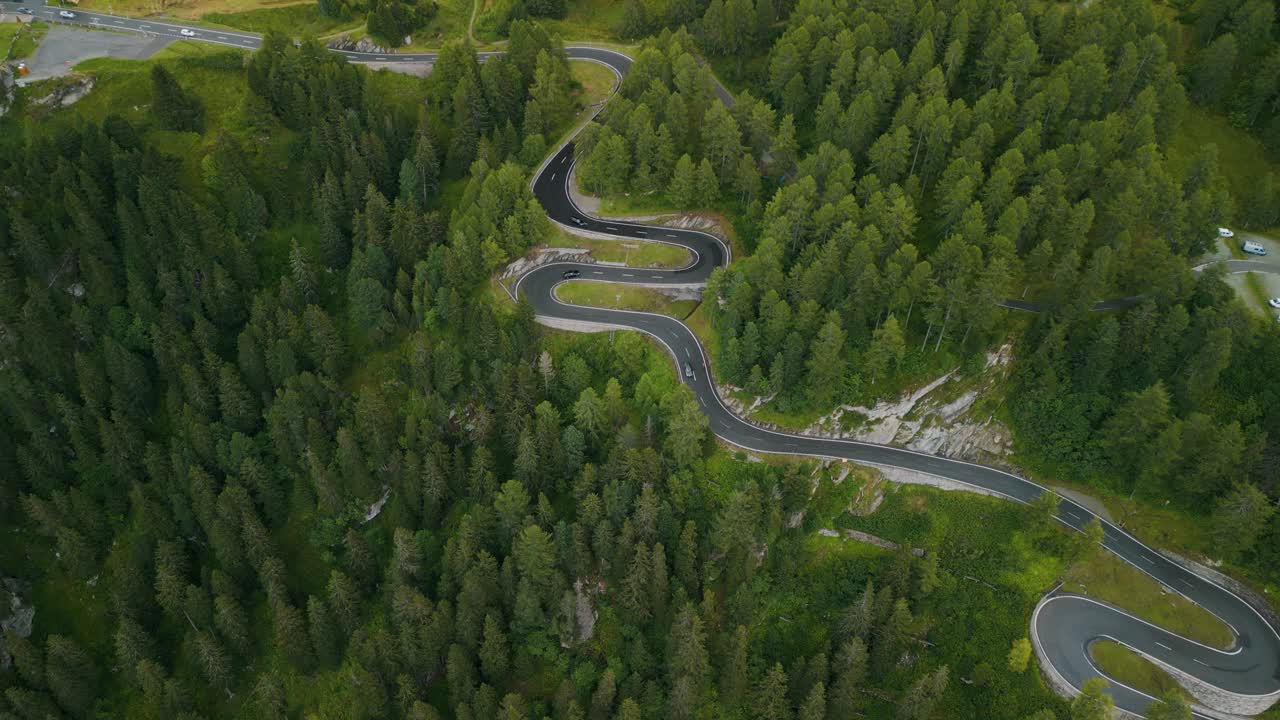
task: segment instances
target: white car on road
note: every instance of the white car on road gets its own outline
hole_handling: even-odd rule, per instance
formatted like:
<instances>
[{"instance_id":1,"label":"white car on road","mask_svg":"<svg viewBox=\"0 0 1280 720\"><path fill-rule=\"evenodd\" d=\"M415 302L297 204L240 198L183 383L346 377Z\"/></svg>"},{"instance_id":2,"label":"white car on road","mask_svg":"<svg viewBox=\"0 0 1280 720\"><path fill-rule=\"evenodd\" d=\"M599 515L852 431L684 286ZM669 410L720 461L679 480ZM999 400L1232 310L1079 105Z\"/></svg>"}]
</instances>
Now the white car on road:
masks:
<instances>
[{"instance_id":1,"label":"white car on road","mask_svg":"<svg viewBox=\"0 0 1280 720\"><path fill-rule=\"evenodd\" d=\"M1219 227L1218 232L1220 237L1227 238L1234 237L1234 232L1227 228L1223 227Z\"/></svg>"},{"instance_id":2,"label":"white car on road","mask_svg":"<svg viewBox=\"0 0 1280 720\"><path fill-rule=\"evenodd\" d=\"M1273 308L1280 309L1280 297L1275 298L1268 299L1268 304Z\"/></svg>"},{"instance_id":3,"label":"white car on road","mask_svg":"<svg viewBox=\"0 0 1280 720\"><path fill-rule=\"evenodd\" d=\"M75 13L67 10L61 10L58 14L59 17L65 19L73 19L77 16Z\"/></svg>"},{"instance_id":4,"label":"white car on road","mask_svg":"<svg viewBox=\"0 0 1280 720\"><path fill-rule=\"evenodd\" d=\"M192 30L184 28L180 30L180 34L185 37L195 37L196 33Z\"/></svg>"}]
</instances>

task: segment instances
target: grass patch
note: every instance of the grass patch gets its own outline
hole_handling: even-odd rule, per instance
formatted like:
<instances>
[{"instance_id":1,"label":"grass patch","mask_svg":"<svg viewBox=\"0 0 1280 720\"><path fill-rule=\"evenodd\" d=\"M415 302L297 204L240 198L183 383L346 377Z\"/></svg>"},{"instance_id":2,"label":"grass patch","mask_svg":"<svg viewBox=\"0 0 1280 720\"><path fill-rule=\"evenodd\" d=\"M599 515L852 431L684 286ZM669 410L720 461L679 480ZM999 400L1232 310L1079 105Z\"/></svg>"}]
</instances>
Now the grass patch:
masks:
<instances>
[{"instance_id":1,"label":"grass patch","mask_svg":"<svg viewBox=\"0 0 1280 720\"><path fill-rule=\"evenodd\" d=\"M1190 696L1163 670L1123 645L1112 641L1103 640L1093 643L1089 649L1094 662L1100 670L1118 682L1156 697L1162 697L1169 692L1174 692L1189 700Z\"/></svg>"},{"instance_id":2,"label":"grass patch","mask_svg":"<svg viewBox=\"0 0 1280 720\"><path fill-rule=\"evenodd\" d=\"M786 428L798 429L807 427L818 421L827 412L820 409L805 408L785 411L779 409L776 404L776 400L771 400L759 407L755 412L751 413L751 418L756 421L774 424Z\"/></svg>"},{"instance_id":3,"label":"grass patch","mask_svg":"<svg viewBox=\"0 0 1280 720\"><path fill-rule=\"evenodd\" d=\"M1244 283L1248 295L1252 303L1246 303L1246 305L1251 305L1254 309L1267 315L1270 308L1267 302L1269 298L1267 291L1263 284L1262 279L1257 273L1247 273L1243 275Z\"/></svg>"},{"instance_id":4,"label":"grass patch","mask_svg":"<svg viewBox=\"0 0 1280 720\"><path fill-rule=\"evenodd\" d=\"M672 204L664 192L653 192L645 194L632 194L614 195L602 197L600 202L599 215L604 216L659 215L672 215L688 213L692 210L683 210L673 209Z\"/></svg>"},{"instance_id":5,"label":"grass patch","mask_svg":"<svg viewBox=\"0 0 1280 720\"><path fill-rule=\"evenodd\" d=\"M620 27L626 4L612 0L568 0L565 19L544 19L540 21L550 30L565 38L595 40L618 40L616 28Z\"/></svg>"},{"instance_id":6,"label":"grass patch","mask_svg":"<svg viewBox=\"0 0 1280 720\"><path fill-rule=\"evenodd\" d=\"M675 300L651 288L619 284L584 281L561 284L556 289L556 296L561 302L604 308L634 310L657 313L681 319L687 317L699 303L694 300Z\"/></svg>"},{"instance_id":7,"label":"grass patch","mask_svg":"<svg viewBox=\"0 0 1280 720\"><path fill-rule=\"evenodd\" d=\"M364 23L358 18L331 18L320 13L318 3L306 2L299 4L256 8L240 12L209 12L201 16L202 20L248 32L263 33L273 30L300 37L327 35L341 30L358 28Z\"/></svg>"},{"instance_id":8,"label":"grass patch","mask_svg":"<svg viewBox=\"0 0 1280 720\"><path fill-rule=\"evenodd\" d=\"M684 319L685 324L690 328L708 353L713 363L720 350L719 337L712 329L708 307L706 303L701 303L689 316Z\"/></svg>"},{"instance_id":9,"label":"grass patch","mask_svg":"<svg viewBox=\"0 0 1280 720\"><path fill-rule=\"evenodd\" d=\"M597 261L625 264L634 267L659 268L677 268L690 263L691 256L687 249L678 246L655 242L610 240L580 237L555 229L546 242L547 247L587 249Z\"/></svg>"},{"instance_id":10,"label":"grass patch","mask_svg":"<svg viewBox=\"0 0 1280 720\"><path fill-rule=\"evenodd\" d=\"M709 210L685 209L675 209L664 193L652 193L645 195L635 195L609 196L600 198L600 206L594 214L599 217L664 216L677 216L698 215L714 222L718 232L710 233L722 237L730 247L734 258L744 258L747 254L739 239L735 228L734 215L728 213Z\"/></svg>"},{"instance_id":11,"label":"grass patch","mask_svg":"<svg viewBox=\"0 0 1280 720\"><path fill-rule=\"evenodd\" d=\"M1202 643L1220 648L1228 648L1233 638L1230 629L1210 613L1181 596L1167 590L1158 582L1109 553L1099 551L1092 557L1071 566L1065 574L1063 590L1096 598L1131 612L1158 626Z\"/></svg>"},{"instance_id":12,"label":"grass patch","mask_svg":"<svg viewBox=\"0 0 1280 720\"><path fill-rule=\"evenodd\" d=\"M1228 181L1236 198L1246 197L1256 184L1275 168L1266 160L1268 153L1260 140L1249 133L1233 126L1225 116L1193 104L1188 106L1180 126L1169 147L1168 154L1176 169L1182 171L1193 161L1203 146L1213 143L1218 148L1219 170Z\"/></svg>"},{"instance_id":13,"label":"grass patch","mask_svg":"<svg viewBox=\"0 0 1280 720\"><path fill-rule=\"evenodd\" d=\"M293 5L310 4L314 7L315 3L300 3L296 0L180 0L176 3L165 0L80 0L79 8L83 10L107 13L123 16L138 16L163 15L181 19L196 19L208 14L232 14L243 13L264 8L278 8Z\"/></svg>"},{"instance_id":14,"label":"grass patch","mask_svg":"<svg viewBox=\"0 0 1280 720\"><path fill-rule=\"evenodd\" d=\"M154 118L150 112L151 96L150 66L157 61L168 64L183 87L196 93L204 105L206 129L223 127L235 114L248 90L242 80L242 71L209 67L205 63L187 61L215 55L241 55L240 51L214 48L200 43L186 41L175 44L153 60L134 60L111 58L95 58L77 65L75 70L95 75L98 83L93 92L72 107L68 112L83 119L99 122L111 113L117 113L139 126L153 124Z\"/></svg>"},{"instance_id":15,"label":"grass patch","mask_svg":"<svg viewBox=\"0 0 1280 720\"><path fill-rule=\"evenodd\" d=\"M604 101L613 94L614 88L618 81L617 76L612 69L595 62L583 60L570 60L569 65L572 78L582 87L578 99L582 105L587 106Z\"/></svg>"},{"instance_id":16,"label":"grass patch","mask_svg":"<svg viewBox=\"0 0 1280 720\"><path fill-rule=\"evenodd\" d=\"M29 57L34 53L48 29L48 25L38 21L27 24L21 23L7 23L0 26L0 47L7 51L7 59L21 59Z\"/></svg>"}]
</instances>

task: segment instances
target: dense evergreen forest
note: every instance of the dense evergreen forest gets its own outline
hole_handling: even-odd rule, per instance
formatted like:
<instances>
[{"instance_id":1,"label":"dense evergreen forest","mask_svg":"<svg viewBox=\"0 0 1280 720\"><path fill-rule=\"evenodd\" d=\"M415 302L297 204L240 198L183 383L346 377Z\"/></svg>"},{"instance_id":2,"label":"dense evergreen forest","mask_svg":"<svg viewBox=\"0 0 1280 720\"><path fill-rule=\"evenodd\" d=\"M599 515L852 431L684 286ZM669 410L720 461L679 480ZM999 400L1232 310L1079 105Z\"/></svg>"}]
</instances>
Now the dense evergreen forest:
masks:
<instances>
[{"instance_id":1,"label":"dense evergreen forest","mask_svg":"<svg viewBox=\"0 0 1280 720\"><path fill-rule=\"evenodd\" d=\"M653 190L731 211L752 254L713 278L711 308L721 351L716 359L719 378L771 399L779 411L824 411L841 402L865 402L953 363L981 365L982 353L1007 337L1015 320L995 302L1008 296L1039 300L1046 308L1020 337L1008 415L1025 461L1054 477L1088 482L1193 510L1218 507L1225 523L1216 549L1223 555L1274 571L1279 524L1261 493L1275 493L1280 470L1279 408L1276 325L1245 310L1217 273L1190 270L1213 243L1219 226L1240 217L1265 224L1255 198L1232 198L1212 145L1174 163L1166 151L1190 102L1209 102L1197 89L1214 61L1208 49L1182 68L1170 51L1185 26L1145 0L1097 3L1085 9L1028 2L800 2L784 24L763 23L747 2L711 3L695 29L702 47L746 90L729 111L684 96L677 57L653 74L672 80L664 86L637 73L597 137L610 148L585 156L581 182L590 190ZM1198 37L1249 24L1253 57L1274 47L1275 24L1268 3L1204 3L1185 9ZM1243 66L1231 65L1219 86L1256 100L1275 83L1233 84ZM1096 300L1137 296L1137 307L1120 312L1089 312ZM629 185L627 167L604 166L616 157L633 157ZM1274 191L1270 178L1257 179L1258 196ZM706 108L686 123L685 107Z\"/></svg>"},{"instance_id":2,"label":"dense evergreen forest","mask_svg":"<svg viewBox=\"0 0 1280 720\"><path fill-rule=\"evenodd\" d=\"M755 463L718 447L666 356L634 334L568 336L537 329L529 306L497 300L489 276L549 233L527 180L577 112L561 42L524 17L565 13L563 2L513 3L505 16L506 55L479 63L472 47L451 41L408 107L377 88L375 77L312 42L271 35L251 58L225 51L151 68L148 120L8 120L0 149L0 419L0 569L42 589L36 634L3 636L12 664L0 670L0 718L375 718L525 720L1095 718L1093 695L1070 706L1047 691L1030 662L1026 616L1057 570L1091 552L1090 536L1068 537L1039 509L983 498L890 494L874 522L848 519L855 483L815 463ZM1141 0L1096 1L1087 8L1014 0L627 1L625 34L645 39L618 96L578 143L580 183L596 193L650 195L728 212L747 251L708 288L720 378L798 411L869 400L948 364L973 365L1015 325L993 300L1026 294L1049 310L1020 326L1008 406L1022 455L1040 471L1223 517L1220 552L1253 570L1280 570L1280 521L1271 516L1280 452L1280 383L1280 332L1245 311L1218 274L1190 272L1223 222L1273 223L1274 188L1233 199L1212 148L1176 162L1166 152L1188 103L1223 103L1235 122L1271 139L1276 88L1250 69L1277 65L1271 3L1201 0L1175 18ZM232 122L215 122L182 71L199 66L248 91ZM817 529L856 523L922 546L889 552L824 542ZM383 0L367 8L332 3L332 12L381 11L396 34L431 10ZM1094 300L1135 294L1143 299L1122 313L1090 313ZM196 159L165 150L173 133L205 138ZM712 67L738 92L728 108L711 93ZM1183 24L1195 26L1187 63L1174 53Z\"/></svg>"}]
</instances>

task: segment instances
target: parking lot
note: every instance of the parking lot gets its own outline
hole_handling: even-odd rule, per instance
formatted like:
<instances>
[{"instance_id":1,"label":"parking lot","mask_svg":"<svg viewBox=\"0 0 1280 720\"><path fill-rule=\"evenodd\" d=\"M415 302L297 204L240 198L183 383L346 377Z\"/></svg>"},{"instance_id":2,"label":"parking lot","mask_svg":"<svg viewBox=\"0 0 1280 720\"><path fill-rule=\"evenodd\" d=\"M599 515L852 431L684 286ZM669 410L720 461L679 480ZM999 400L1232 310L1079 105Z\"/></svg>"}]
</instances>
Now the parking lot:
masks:
<instances>
[{"instance_id":1,"label":"parking lot","mask_svg":"<svg viewBox=\"0 0 1280 720\"><path fill-rule=\"evenodd\" d=\"M86 60L99 57L111 57L131 59L146 59L172 42L172 38L161 38L131 33L77 29L55 24L48 32L35 53L27 62L31 72L21 80L24 84L68 74L75 65Z\"/></svg>"}]
</instances>

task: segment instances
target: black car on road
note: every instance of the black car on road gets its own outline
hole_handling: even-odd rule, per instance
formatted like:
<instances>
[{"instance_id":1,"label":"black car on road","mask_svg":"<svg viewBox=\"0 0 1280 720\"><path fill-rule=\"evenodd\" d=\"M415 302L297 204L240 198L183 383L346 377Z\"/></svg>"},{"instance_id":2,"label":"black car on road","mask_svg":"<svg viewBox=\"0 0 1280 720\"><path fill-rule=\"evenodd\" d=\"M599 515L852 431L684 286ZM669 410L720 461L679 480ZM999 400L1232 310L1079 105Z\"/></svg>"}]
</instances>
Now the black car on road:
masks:
<instances>
[{"instance_id":1,"label":"black car on road","mask_svg":"<svg viewBox=\"0 0 1280 720\"><path fill-rule=\"evenodd\" d=\"M581 273L579 270L568 270L562 273L562 277L565 279L571 279L579 277Z\"/></svg>"}]
</instances>

